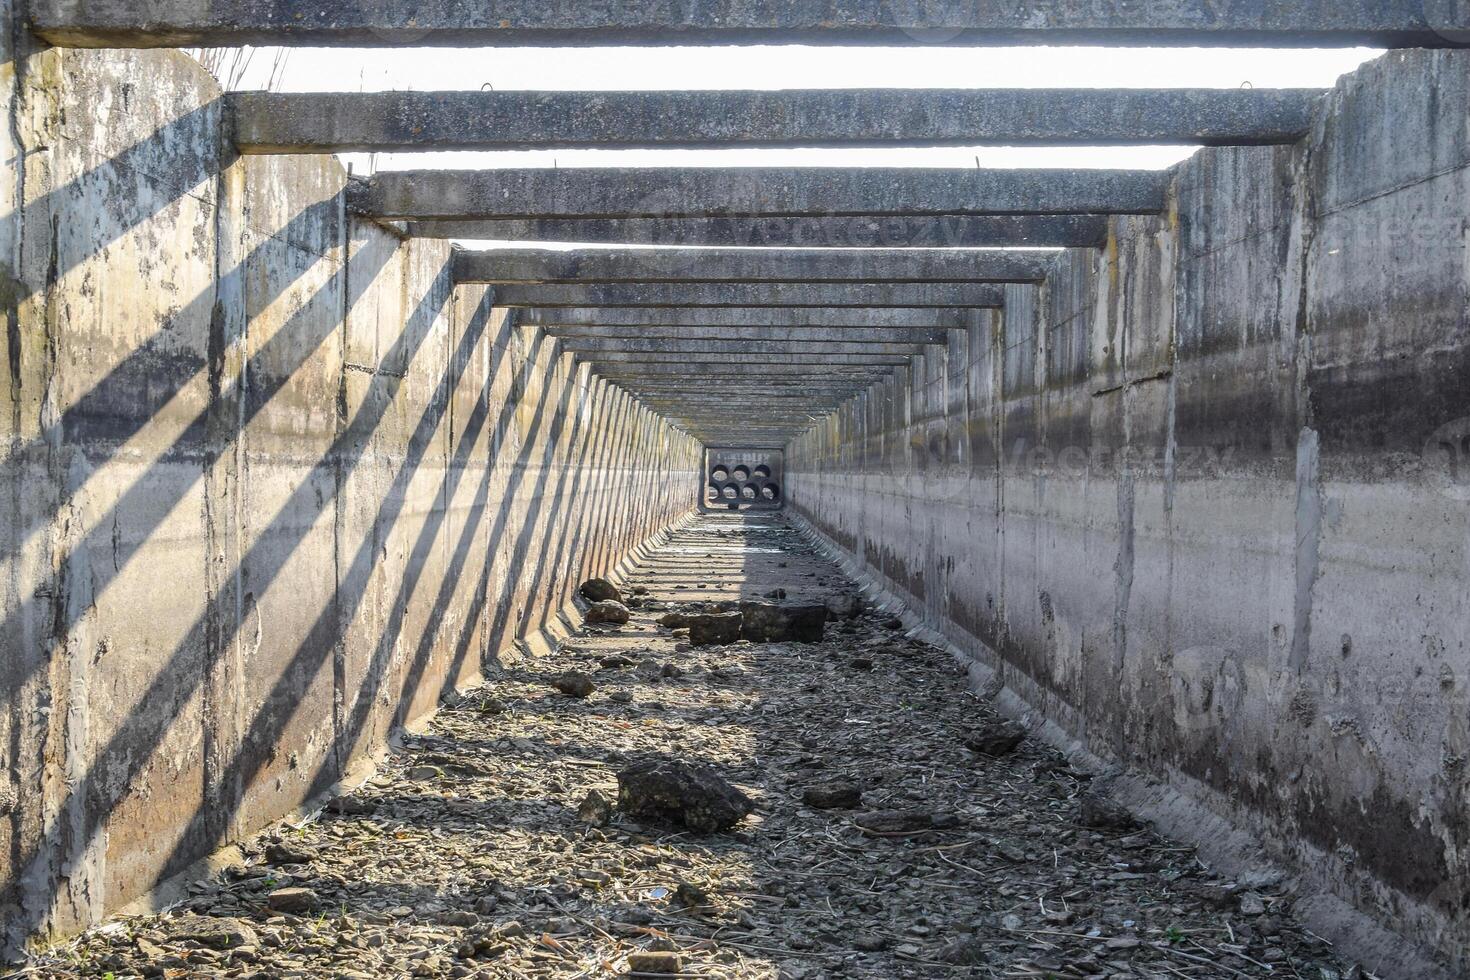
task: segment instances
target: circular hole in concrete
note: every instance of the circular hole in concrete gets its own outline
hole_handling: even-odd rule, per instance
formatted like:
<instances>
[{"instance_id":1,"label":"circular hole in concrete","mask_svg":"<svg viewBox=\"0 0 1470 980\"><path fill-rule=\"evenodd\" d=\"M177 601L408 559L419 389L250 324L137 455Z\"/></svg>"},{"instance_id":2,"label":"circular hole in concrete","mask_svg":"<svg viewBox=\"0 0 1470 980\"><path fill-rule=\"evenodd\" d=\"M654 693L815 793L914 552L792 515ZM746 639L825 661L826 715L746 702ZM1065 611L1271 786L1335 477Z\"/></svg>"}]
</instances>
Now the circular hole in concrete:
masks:
<instances>
[{"instance_id":1,"label":"circular hole in concrete","mask_svg":"<svg viewBox=\"0 0 1470 980\"><path fill-rule=\"evenodd\" d=\"M757 491L754 486L747 484L740 488L741 497L747 500L755 500L757 497Z\"/></svg>"},{"instance_id":2,"label":"circular hole in concrete","mask_svg":"<svg viewBox=\"0 0 1470 980\"><path fill-rule=\"evenodd\" d=\"M767 484L761 488L761 494L762 498L768 501L774 501L777 497L777 490L773 485Z\"/></svg>"},{"instance_id":3,"label":"circular hole in concrete","mask_svg":"<svg viewBox=\"0 0 1470 980\"><path fill-rule=\"evenodd\" d=\"M753 472L753 477L758 480L768 480L771 476L771 471L769 467L763 465L756 468Z\"/></svg>"},{"instance_id":4,"label":"circular hole in concrete","mask_svg":"<svg viewBox=\"0 0 1470 980\"><path fill-rule=\"evenodd\" d=\"M740 494L735 486L726 486L722 492L723 497L728 500L737 500Z\"/></svg>"},{"instance_id":5,"label":"circular hole in concrete","mask_svg":"<svg viewBox=\"0 0 1470 980\"><path fill-rule=\"evenodd\" d=\"M719 483L723 483L729 480L729 472L727 468L721 466L714 469L711 474L712 481Z\"/></svg>"},{"instance_id":6,"label":"circular hole in concrete","mask_svg":"<svg viewBox=\"0 0 1470 980\"><path fill-rule=\"evenodd\" d=\"M721 489L719 486L711 485L707 488L707 499L712 500L716 500L720 498L721 494Z\"/></svg>"},{"instance_id":7,"label":"circular hole in concrete","mask_svg":"<svg viewBox=\"0 0 1470 980\"><path fill-rule=\"evenodd\" d=\"M748 469L744 467L738 467L733 472L733 478L738 482L744 482L750 479L750 474Z\"/></svg>"}]
</instances>

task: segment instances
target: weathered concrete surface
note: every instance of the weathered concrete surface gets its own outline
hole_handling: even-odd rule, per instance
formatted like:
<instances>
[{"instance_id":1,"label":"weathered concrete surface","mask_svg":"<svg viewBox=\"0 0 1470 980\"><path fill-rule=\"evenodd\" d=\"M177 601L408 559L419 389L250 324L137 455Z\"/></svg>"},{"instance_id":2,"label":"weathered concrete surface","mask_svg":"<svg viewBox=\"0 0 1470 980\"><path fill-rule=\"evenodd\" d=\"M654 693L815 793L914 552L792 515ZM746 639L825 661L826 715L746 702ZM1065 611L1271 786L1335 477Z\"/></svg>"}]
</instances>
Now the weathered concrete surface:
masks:
<instances>
[{"instance_id":1,"label":"weathered concrete surface","mask_svg":"<svg viewBox=\"0 0 1470 980\"><path fill-rule=\"evenodd\" d=\"M835 351L893 355L915 355L924 352L924 344L870 343L851 349L839 338L813 343L763 341L759 340L689 340L644 338L630 339L606 339L562 338L561 349L577 352L598 353L717 354L827 354Z\"/></svg>"},{"instance_id":2,"label":"weathered concrete surface","mask_svg":"<svg viewBox=\"0 0 1470 980\"><path fill-rule=\"evenodd\" d=\"M664 363L688 365L692 371L699 371L706 365L764 365L771 364L812 365L813 374L820 374L823 366L846 366L868 364L899 365L908 363L909 358L903 355L878 353L852 353L843 351L839 348L821 352L799 354L787 351L730 353L726 352L701 353L690 351L642 352L582 352L578 359L593 363Z\"/></svg>"},{"instance_id":3,"label":"weathered concrete surface","mask_svg":"<svg viewBox=\"0 0 1470 980\"><path fill-rule=\"evenodd\" d=\"M532 309L521 313L521 322L551 327L593 326L604 327L702 327L812 329L931 329L965 327L976 314L964 310L941 308L836 309L802 308L783 309L770 307L730 309L711 308L677 309L640 307L592 309Z\"/></svg>"},{"instance_id":4,"label":"weathered concrete surface","mask_svg":"<svg viewBox=\"0 0 1470 980\"><path fill-rule=\"evenodd\" d=\"M911 309L940 308L976 309L1002 307L1005 299L1005 286L985 283L640 283L521 285L495 287L496 303L511 308L614 308L625 307L679 309L692 308L813 308L825 310L852 308L871 310L892 307Z\"/></svg>"},{"instance_id":5,"label":"weathered concrete surface","mask_svg":"<svg viewBox=\"0 0 1470 980\"><path fill-rule=\"evenodd\" d=\"M1057 255L1050 251L913 249L744 249L715 249L692 251L665 249L588 249L557 251L542 249L505 248L483 251L467 251L456 254L455 274L458 281L491 284L520 284L700 282L903 282L1040 282Z\"/></svg>"},{"instance_id":6,"label":"weathered concrete surface","mask_svg":"<svg viewBox=\"0 0 1470 980\"><path fill-rule=\"evenodd\" d=\"M791 0L774 6L761 0L642 1L592 5L578 0L501 0L469 6L450 0L384 0L368 3L291 0L154 0L141 10L135 0L36 0L32 21L52 43L94 46L226 46L243 44L456 45L705 44L908 44L917 43L1016 44L1359 45L1434 47L1457 43L1448 28L1467 24L1462 7L1409 0L1297 0L1289 4L1237 4L1224 11L1208 0L1155 0L1146 5L1101 4L1087 0L1011 3L952 0L918 4L871 0Z\"/></svg>"},{"instance_id":7,"label":"weathered concrete surface","mask_svg":"<svg viewBox=\"0 0 1470 980\"><path fill-rule=\"evenodd\" d=\"M1 128L25 171L24 208L8 162L0 188L12 201L0 228L7 312L3 479L0 659L4 736L0 741L0 914L8 948L39 932L67 933L140 896L222 844L288 814L372 760L390 731L422 716L540 627L553 624L583 577L606 572L634 546L693 506L702 460L696 443L559 351L554 340L491 304L483 287L455 288L446 244L406 241L383 227L346 218L343 170L329 158L234 158L221 147L221 92L196 63L180 54L47 50L5 70L10 125Z\"/></svg>"},{"instance_id":8,"label":"weathered concrete surface","mask_svg":"<svg viewBox=\"0 0 1470 980\"><path fill-rule=\"evenodd\" d=\"M744 366L738 363L726 363L713 366L698 373L700 378L735 376L739 377L794 374L805 378L817 373L846 377L855 375L865 377L880 373L871 369L846 365L833 365L830 370L817 372L810 366L801 364ZM680 364L650 364L646 365L606 365L599 368L599 372L607 376L659 376L666 375L681 376ZM685 368L681 374L688 375L689 371Z\"/></svg>"},{"instance_id":9,"label":"weathered concrete surface","mask_svg":"<svg viewBox=\"0 0 1470 980\"><path fill-rule=\"evenodd\" d=\"M413 221L408 228L415 237L466 240L642 245L727 246L787 248L816 247L892 248L1053 247L1101 247L1107 241L1108 219L1102 215L945 215L926 216L810 216L798 218L746 217L720 218L564 218Z\"/></svg>"},{"instance_id":10,"label":"weathered concrete surface","mask_svg":"<svg viewBox=\"0 0 1470 980\"><path fill-rule=\"evenodd\" d=\"M1247 831L1304 875L1308 920L1391 977L1437 975L1333 902L1349 902L1447 957L1449 977L1470 971L1470 807L1470 506L1470 260L1470 55L1457 52L1391 54L1343 80L1300 148L1206 150L1176 171L1168 215L1117 221L1116 244L1102 253L1075 253L1042 288L1013 286L1005 320L979 325L788 447L788 498L808 520L906 598L1079 746L1132 771L1132 799L1166 824L1218 845L1229 825Z\"/></svg>"},{"instance_id":11,"label":"weathered concrete surface","mask_svg":"<svg viewBox=\"0 0 1470 980\"><path fill-rule=\"evenodd\" d=\"M926 345L948 343L948 333L939 329L924 330L912 328L885 329L878 328L752 327L694 326L581 326L545 327L548 335L563 339L564 346L571 347L587 341L617 344L657 343L663 341L751 343L773 343L869 345Z\"/></svg>"},{"instance_id":12,"label":"weathered concrete surface","mask_svg":"<svg viewBox=\"0 0 1470 980\"><path fill-rule=\"evenodd\" d=\"M575 217L620 218L900 216L963 214L1134 214L1159 212L1165 203L1162 175L1151 171L939 168L678 168L648 169L590 168L572 169L420 170L383 172L354 183L347 197L354 213L390 220L465 220Z\"/></svg>"},{"instance_id":13,"label":"weathered concrete surface","mask_svg":"<svg viewBox=\"0 0 1470 980\"><path fill-rule=\"evenodd\" d=\"M1306 133L1319 92L1307 90L1132 89L830 90L632 92L513 92L233 93L228 99L235 144L246 153L307 153L592 148L829 147L851 146L1187 144L1240 145L1292 143Z\"/></svg>"}]
</instances>

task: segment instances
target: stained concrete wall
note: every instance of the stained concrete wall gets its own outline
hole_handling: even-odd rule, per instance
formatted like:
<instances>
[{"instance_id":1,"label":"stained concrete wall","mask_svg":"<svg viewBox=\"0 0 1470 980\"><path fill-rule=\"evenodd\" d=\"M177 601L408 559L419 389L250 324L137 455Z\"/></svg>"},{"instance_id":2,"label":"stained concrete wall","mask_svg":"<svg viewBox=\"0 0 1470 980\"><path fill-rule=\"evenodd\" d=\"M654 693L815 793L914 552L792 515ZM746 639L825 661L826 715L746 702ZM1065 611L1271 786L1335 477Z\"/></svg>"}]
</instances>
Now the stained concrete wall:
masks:
<instances>
[{"instance_id":1,"label":"stained concrete wall","mask_svg":"<svg viewBox=\"0 0 1470 980\"><path fill-rule=\"evenodd\" d=\"M1106 251L1065 253L1044 287L1011 287L1008 319L987 316L901 379L872 391L789 447L787 484L794 509L983 663L1067 738L1140 777L1118 783L1174 830L1210 838L1241 828L1306 873L1305 891L1326 890L1470 968L1470 623L1470 53L1400 51L1347 76L1325 102L1312 135L1297 147L1204 150L1174 174L1171 212L1157 219L1117 219ZM1331 898L1303 900L1302 910L1331 925ZM1384 975L1407 976L1402 962L1388 962Z\"/></svg>"},{"instance_id":2,"label":"stained concrete wall","mask_svg":"<svg viewBox=\"0 0 1470 980\"><path fill-rule=\"evenodd\" d=\"M484 287L454 288L446 244L404 241L394 229L347 218L342 199L347 176L333 158L235 158L223 131L218 87L196 63L177 53L38 51L7 57L0 265L5 275L6 435L0 527L5 566L1 638L0 914L10 946L41 930L72 931L129 902L227 842L288 814L370 763L392 731L432 711L442 696L558 624L582 578L609 571L631 550L694 506L702 449L618 390L592 378L535 327L519 326Z\"/></svg>"}]
</instances>

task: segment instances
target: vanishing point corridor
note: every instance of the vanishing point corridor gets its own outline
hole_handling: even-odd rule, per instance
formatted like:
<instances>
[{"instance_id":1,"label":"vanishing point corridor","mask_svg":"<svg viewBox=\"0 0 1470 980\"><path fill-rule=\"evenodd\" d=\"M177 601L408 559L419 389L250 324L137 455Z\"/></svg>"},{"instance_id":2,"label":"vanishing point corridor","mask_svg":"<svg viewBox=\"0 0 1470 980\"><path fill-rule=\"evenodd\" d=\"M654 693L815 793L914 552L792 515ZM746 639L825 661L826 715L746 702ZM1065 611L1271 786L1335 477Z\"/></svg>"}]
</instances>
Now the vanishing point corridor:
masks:
<instances>
[{"instance_id":1,"label":"vanishing point corridor","mask_svg":"<svg viewBox=\"0 0 1470 980\"><path fill-rule=\"evenodd\" d=\"M686 980L1466 980L1470 975L1470 0L0 0L0 976L33 980L677 977Z\"/></svg>"}]
</instances>

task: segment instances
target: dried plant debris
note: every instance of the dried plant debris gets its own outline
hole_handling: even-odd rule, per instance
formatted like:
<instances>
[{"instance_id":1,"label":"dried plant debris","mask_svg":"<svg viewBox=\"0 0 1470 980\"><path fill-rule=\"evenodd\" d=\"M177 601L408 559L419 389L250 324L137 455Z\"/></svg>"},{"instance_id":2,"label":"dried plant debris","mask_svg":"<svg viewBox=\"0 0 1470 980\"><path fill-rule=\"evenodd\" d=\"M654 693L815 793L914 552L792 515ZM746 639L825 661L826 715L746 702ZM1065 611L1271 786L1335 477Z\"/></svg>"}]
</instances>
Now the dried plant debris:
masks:
<instances>
[{"instance_id":1,"label":"dried plant debris","mask_svg":"<svg viewBox=\"0 0 1470 980\"><path fill-rule=\"evenodd\" d=\"M841 574L778 517L708 516L678 533L617 590L648 599L621 631L590 630L553 658L506 667L440 714L425 735L409 736L376 777L301 829L276 829L245 845L249 865L195 885L187 902L162 916L125 919L33 960L32 976L347 978L417 977L584 978L631 975L724 978L1276 978L1338 980L1363 976L1292 919L1292 896L1270 877L1235 883L1212 875L1193 853L1136 823L1037 739L994 715L946 653L904 636L891 614L868 608ZM825 606L832 619L822 642L693 646L657 619L729 614L779 588L794 606ZM671 820L664 806L633 814L619 807L619 774L652 771L699 775L717 819Z\"/></svg>"}]
</instances>

